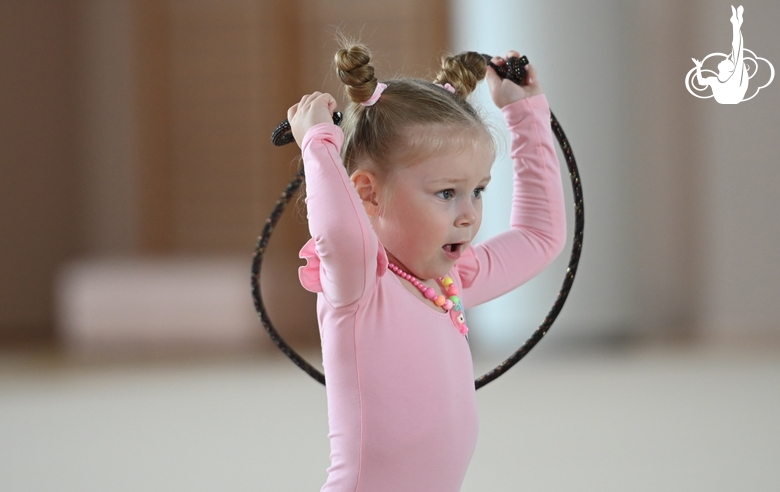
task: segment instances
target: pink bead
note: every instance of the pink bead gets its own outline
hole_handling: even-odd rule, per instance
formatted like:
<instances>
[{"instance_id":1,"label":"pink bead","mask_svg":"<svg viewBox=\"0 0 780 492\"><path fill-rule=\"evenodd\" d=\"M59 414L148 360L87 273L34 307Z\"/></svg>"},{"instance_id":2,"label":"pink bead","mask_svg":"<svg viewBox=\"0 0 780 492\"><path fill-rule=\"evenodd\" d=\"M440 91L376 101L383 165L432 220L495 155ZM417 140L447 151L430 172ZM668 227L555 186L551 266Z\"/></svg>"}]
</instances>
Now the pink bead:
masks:
<instances>
[{"instance_id":1,"label":"pink bead","mask_svg":"<svg viewBox=\"0 0 780 492\"><path fill-rule=\"evenodd\" d=\"M457 287L453 284L447 289L446 293L448 297L450 296L454 296L458 294L458 290Z\"/></svg>"},{"instance_id":2,"label":"pink bead","mask_svg":"<svg viewBox=\"0 0 780 492\"><path fill-rule=\"evenodd\" d=\"M442 307L446 310L448 310L452 309L454 305L452 301L448 299L447 299Z\"/></svg>"},{"instance_id":3,"label":"pink bead","mask_svg":"<svg viewBox=\"0 0 780 492\"><path fill-rule=\"evenodd\" d=\"M434 299L436 296L436 294L433 288L427 287L424 292L424 296L428 299Z\"/></svg>"}]
</instances>

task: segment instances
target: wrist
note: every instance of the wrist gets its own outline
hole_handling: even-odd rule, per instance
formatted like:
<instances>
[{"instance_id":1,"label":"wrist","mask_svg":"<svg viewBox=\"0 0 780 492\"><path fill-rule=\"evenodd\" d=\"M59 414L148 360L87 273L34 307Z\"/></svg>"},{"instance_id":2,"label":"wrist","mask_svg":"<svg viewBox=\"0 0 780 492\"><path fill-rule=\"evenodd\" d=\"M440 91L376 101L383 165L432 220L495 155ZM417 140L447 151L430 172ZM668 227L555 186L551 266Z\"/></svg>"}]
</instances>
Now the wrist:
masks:
<instances>
[{"instance_id":1,"label":"wrist","mask_svg":"<svg viewBox=\"0 0 780 492\"><path fill-rule=\"evenodd\" d=\"M509 127L515 126L534 113L540 111L545 111L549 113L549 105L544 92L518 100L505 106L501 110Z\"/></svg>"},{"instance_id":2,"label":"wrist","mask_svg":"<svg viewBox=\"0 0 780 492\"><path fill-rule=\"evenodd\" d=\"M341 128L330 121L316 124L310 127L300 141L300 146L303 151L314 141L332 141L336 146L338 151L340 152L344 137Z\"/></svg>"}]
</instances>

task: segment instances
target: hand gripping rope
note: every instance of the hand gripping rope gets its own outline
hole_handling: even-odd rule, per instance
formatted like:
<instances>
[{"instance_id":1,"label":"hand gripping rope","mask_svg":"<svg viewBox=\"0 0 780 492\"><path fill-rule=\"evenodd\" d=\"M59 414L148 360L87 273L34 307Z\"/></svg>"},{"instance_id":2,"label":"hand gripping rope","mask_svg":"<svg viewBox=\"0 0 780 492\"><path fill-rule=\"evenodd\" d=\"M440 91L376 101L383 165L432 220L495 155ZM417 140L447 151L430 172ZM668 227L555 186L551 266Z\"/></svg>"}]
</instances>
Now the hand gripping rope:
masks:
<instances>
[{"instance_id":1,"label":"hand gripping rope","mask_svg":"<svg viewBox=\"0 0 780 492\"><path fill-rule=\"evenodd\" d=\"M502 375L526 355L546 334L562 309L573 283L581 253L584 227L584 205L580 179L575 159L568 141L555 116L551 113L551 126L566 160L573 189L575 216L575 228L571 256L562 287L553 306L542 323L518 350L492 370L475 380L475 388L478 389ZM286 343L275 329L265 309L261 296L260 277L263 256L273 230L286 206L299 188L304 178L302 165L296 176L285 189L269 217L257 242L252 264L251 286L254 303L260 319L274 343L300 368L320 383L325 384L325 376L305 360ZM505 66L498 66L492 63L490 55L483 55L488 63L501 78L507 78L521 86L527 75L526 66L529 62L525 56L509 58ZM272 133L272 142L278 147L294 141L289 122L285 119ZM343 116L339 111L333 113L333 123L339 125Z\"/></svg>"}]
</instances>

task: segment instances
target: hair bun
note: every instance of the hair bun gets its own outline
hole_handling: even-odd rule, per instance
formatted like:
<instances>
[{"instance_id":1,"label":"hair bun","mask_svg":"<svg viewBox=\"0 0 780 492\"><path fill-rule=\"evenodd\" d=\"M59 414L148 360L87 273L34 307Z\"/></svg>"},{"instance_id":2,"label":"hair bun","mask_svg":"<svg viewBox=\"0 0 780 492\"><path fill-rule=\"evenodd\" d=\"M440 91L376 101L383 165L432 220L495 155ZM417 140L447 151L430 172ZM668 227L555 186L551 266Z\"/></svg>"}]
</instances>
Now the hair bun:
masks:
<instances>
[{"instance_id":1,"label":"hair bun","mask_svg":"<svg viewBox=\"0 0 780 492\"><path fill-rule=\"evenodd\" d=\"M346 45L336 53L335 58L336 71L341 81L346 85L347 93L352 101L356 103L361 103L367 101L373 94L376 88L378 82L374 74L374 70L373 66L369 64L371 53L365 45L358 43Z\"/></svg>"},{"instance_id":2,"label":"hair bun","mask_svg":"<svg viewBox=\"0 0 780 492\"><path fill-rule=\"evenodd\" d=\"M463 52L456 55L442 57L441 68L436 77L434 83L442 84L449 83L455 88L455 93L459 98L464 99L476 88L478 82L485 78L487 67L487 62L481 54L474 52Z\"/></svg>"}]
</instances>

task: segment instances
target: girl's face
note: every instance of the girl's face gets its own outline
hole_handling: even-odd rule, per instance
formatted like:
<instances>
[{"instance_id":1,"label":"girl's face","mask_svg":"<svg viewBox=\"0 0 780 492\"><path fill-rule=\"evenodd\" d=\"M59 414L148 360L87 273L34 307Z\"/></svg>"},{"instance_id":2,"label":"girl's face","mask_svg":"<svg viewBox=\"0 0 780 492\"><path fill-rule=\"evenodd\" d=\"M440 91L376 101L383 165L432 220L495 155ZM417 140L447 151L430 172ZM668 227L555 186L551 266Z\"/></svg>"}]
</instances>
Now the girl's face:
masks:
<instances>
[{"instance_id":1,"label":"girl's face","mask_svg":"<svg viewBox=\"0 0 780 492\"><path fill-rule=\"evenodd\" d=\"M386 204L381 212L372 220L375 231L388 253L390 260L401 268L421 279L429 279L445 275L478 233L482 219L482 192L489 182L494 153L492 144L463 145L455 149L423 158L412 164L398 167L393 174L381 200Z\"/></svg>"}]
</instances>

